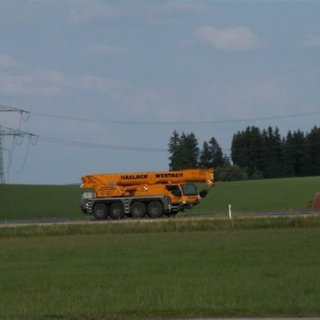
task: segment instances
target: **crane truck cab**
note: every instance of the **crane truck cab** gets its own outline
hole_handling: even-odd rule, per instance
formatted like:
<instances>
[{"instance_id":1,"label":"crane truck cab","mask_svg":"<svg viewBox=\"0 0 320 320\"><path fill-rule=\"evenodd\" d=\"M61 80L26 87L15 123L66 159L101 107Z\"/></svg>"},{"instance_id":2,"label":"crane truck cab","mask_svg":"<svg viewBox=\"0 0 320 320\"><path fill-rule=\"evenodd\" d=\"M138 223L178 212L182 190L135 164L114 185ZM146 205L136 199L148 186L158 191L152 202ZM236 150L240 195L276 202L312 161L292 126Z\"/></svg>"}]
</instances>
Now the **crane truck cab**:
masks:
<instances>
[{"instance_id":1,"label":"crane truck cab","mask_svg":"<svg viewBox=\"0 0 320 320\"><path fill-rule=\"evenodd\" d=\"M172 215L198 204L207 192L202 192L198 193L195 183L206 182L209 188L214 185L214 173L213 169L185 169L187 170L174 171L104 174L93 174L82 177L82 188L88 188L92 190L83 193L81 199L81 206L83 213L93 216L98 219L104 219L109 218L116 219L120 219L126 216L136 218L142 218L147 215L152 218L156 218L164 215Z\"/></svg>"}]
</instances>

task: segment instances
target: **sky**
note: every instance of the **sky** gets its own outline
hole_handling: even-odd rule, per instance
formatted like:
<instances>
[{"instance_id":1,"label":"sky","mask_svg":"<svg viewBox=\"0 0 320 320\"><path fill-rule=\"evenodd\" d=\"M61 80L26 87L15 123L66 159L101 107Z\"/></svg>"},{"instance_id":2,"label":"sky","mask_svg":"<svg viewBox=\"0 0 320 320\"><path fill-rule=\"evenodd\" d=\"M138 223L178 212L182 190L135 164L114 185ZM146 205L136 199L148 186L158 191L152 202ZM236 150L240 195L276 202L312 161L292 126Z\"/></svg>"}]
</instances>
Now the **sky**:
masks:
<instances>
[{"instance_id":1,"label":"sky","mask_svg":"<svg viewBox=\"0 0 320 320\"><path fill-rule=\"evenodd\" d=\"M289 130L309 131L320 122L320 1L228 0L223 1L195 0L122 0L63 0L0 0L0 105L13 107L27 112L0 112L0 125L4 131L26 133L19 137L2 136L2 150L6 183L23 184L59 184L80 183L81 176L92 173L168 170L168 143L173 131L196 134L200 146L214 136L225 153L229 154L233 134L250 126L279 128L281 134L286 135Z\"/></svg>"}]
</instances>

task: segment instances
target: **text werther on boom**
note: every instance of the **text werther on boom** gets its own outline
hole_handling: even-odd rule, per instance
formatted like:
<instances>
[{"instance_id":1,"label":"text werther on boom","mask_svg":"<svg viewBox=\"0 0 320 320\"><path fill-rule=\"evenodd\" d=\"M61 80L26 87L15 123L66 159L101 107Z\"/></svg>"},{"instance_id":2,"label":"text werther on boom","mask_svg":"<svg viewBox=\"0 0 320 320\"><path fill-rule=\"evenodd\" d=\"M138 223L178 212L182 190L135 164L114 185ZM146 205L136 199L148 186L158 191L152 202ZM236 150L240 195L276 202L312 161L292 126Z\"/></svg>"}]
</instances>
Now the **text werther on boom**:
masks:
<instances>
[{"instance_id":1,"label":"text werther on boom","mask_svg":"<svg viewBox=\"0 0 320 320\"><path fill-rule=\"evenodd\" d=\"M159 174L156 174L156 178L179 178L183 177L183 173L163 173Z\"/></svg>"}]
</instances>

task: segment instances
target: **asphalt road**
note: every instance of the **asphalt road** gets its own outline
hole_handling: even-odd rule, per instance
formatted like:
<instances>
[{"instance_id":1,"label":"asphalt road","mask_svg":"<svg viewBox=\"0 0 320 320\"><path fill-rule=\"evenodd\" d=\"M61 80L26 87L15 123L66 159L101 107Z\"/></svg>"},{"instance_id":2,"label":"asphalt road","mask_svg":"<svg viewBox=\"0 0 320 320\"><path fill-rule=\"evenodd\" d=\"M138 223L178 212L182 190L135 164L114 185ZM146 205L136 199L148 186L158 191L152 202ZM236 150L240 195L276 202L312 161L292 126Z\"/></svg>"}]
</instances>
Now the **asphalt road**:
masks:
<instances>
[{"instance_id":1,"label":"asphalt road","mask_svg":"<svg viewBox=\"0 0 320 320\"><path fill-rule=\"evenodd\" d=\"M95 218L91 216L83 216L79 215L79 218L75 217L47 218L32 219L20 220L0 220L0 227L13 226L45 225L64 224L86 224L109 223L133 223L137 221L142 222L148 223L158 221L162 221L174 219L177 220L193 220L227 218L227 215L218 214L205 215L193 214L189 215L185 215L181 214L173 217L163 217L155 219L148 218L138 219L126 218L119 220L113 220L109 219L105 220L95 220ZM302 216L306 217L311 216L319 216L320 212L312 212L304 211L295 212L289 211L291 212L263 212L253 213L246 215L240 215L244 217L260 218L269 217ZM298 318L300 320L303 318Z\"/></svg>"}]
</instances>

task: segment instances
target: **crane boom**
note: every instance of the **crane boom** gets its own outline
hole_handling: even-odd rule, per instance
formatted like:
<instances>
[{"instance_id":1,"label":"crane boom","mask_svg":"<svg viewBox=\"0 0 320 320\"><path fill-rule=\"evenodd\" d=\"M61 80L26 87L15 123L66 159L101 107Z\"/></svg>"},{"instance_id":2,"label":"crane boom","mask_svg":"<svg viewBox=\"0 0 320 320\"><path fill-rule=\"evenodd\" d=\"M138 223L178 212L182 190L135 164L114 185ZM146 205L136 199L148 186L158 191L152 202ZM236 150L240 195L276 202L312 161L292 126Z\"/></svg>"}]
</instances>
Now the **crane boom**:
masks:
<instances>
[{"instance_id":1,"label":"crane boom","mask_svg":"<svg viewBox=\"0 0 320 320\"><path fill-rule=\"evenodd\" d=\"M82 177L82 188L93 188L98 187L103 185L111 187L116 185L121 186L128 186L148 184L148 185L161 184L179 184L189 182L204 182L211 186L213 185L213 169L186 169L179 171L171 171L149 172L120 173L110 174L97 174L89 175Z\"/></svg>"}]
</instances>

